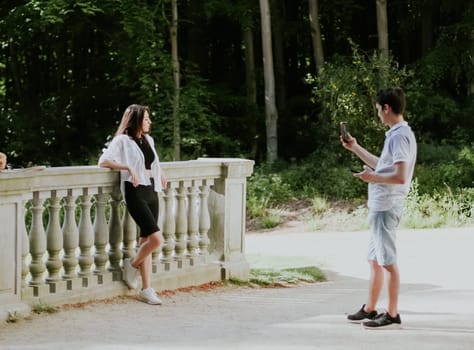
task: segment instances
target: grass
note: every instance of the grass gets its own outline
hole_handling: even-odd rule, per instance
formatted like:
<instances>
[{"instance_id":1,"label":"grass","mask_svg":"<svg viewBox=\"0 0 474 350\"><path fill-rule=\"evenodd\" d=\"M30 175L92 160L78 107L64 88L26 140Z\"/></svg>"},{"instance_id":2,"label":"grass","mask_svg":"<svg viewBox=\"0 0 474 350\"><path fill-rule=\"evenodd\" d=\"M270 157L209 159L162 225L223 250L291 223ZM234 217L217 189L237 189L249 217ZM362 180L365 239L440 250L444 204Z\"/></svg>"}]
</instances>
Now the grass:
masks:
<instances>
[{"instance_id":1,"label":"grass","mask_svg":"<svg viewBox=\"0 0 474 350\"><path fill-rule=\"evenodd\" d=\"M306 257L284 257L253 255L247 255L246 258L250 266L250 272L249 281L244 281L235 279L231 279L229 282L235 285L254 287L285 287L302 283L313 283L322 282L327 280L325 274L316 266L318 262L314 259Z\"/></svg>"},{"instance_id":2,"label":"grass","mask_svg":"<svg viewBox=\"0 0 474 350\"><path fill-rule=\"evenodd\" d=\"M229 282L234 285L256 287L286 287L292 285L296 285L303 282L310 283L322 282L327 280L323 272L317 266L307 266L303 267L287 268L279 269L277 268L251 269L249 279L248 281L244 281L237 279L230 279Z\"/></svg>"},{"instance_id":3,"label":"grass","mask_svg":"<svg viewBox=\"0 0 474 350\"><path fill-rule=\"evenodd\" d=\"M317 282L326 281L326 278L321 270L314 266L307 266L305 267L279 269L251 269L250 273L249 282L251 285L264 286L282 286L295 285L301 282L313 283Z\"/></svg>"},{"instance_id":4,"label":"grass","mask_svg":"<svg viewBox=\"0 0 474 350\"><path fill-rule=\"evenodd\" d=\"M32 312L36 314L44 314L42 313L51 314L56 312L59 310L58 308L42 302L40 301L32 306Z\"/></svg>"},{"instance_id":5,"label":"grass","mask_svg":"<svg viewBox=\"0 0 474 350\"><path fill-rule=\"evenodd\" d=\"M16 323L18 322L23 318L15 311L11 312L8 312L8 316L6 320L7 323Z\"/></svg>"}]
</instances>

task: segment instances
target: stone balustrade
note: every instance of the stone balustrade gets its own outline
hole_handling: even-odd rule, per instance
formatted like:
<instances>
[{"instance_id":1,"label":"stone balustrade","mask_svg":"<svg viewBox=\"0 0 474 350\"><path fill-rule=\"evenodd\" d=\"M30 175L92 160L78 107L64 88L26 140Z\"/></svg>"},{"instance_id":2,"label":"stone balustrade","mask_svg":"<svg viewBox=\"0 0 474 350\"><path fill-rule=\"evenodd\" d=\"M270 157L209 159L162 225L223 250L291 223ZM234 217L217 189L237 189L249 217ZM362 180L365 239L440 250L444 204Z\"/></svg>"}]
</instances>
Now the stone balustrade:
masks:
<instances>
[{"instance_id":1,"label":"stone balustrade","mask_svg":"<svg viewBox=\"0 0 474 350\"><path fill-rule=\"evenodd\" d=\"M118 172L93 166L20 169L0 172L0 318L7 316L13 309L41 302L55 305L135 293L126 288L122 282L121 260L135 254L138 228L128 213L120 193ZM169 184L160 196L160 215L158 224L163 233L164 243L152 256L152 285L157 290L172 289L235 277L246 280L249 270L244 253L246 178L253 172L253 160L202 158L192 161L162 163Z\"/></svg>"}]
</instances>

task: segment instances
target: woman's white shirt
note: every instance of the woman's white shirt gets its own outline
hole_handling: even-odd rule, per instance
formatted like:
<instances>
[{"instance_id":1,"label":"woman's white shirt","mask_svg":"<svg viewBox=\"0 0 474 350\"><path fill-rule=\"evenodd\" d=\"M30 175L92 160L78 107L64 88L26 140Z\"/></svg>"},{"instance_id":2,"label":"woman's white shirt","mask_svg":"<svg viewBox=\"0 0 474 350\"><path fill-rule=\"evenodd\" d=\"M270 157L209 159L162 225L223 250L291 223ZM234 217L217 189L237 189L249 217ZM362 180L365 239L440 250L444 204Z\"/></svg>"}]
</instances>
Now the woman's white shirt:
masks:
<instances>
[{"instance_id":1,"label":"woman's white shirt","mask_svg":"<svg viewBox=\"0 0 474 350\"><path fill-rule=\"evenodd\" d=\"M99 159L98 164L102 163L104 161L114 161L119 164L125 165L132 169L137 176L139 185L150 185L151 181L147 174L145 166L145 161L143 153L135 141L127 135L123 134L114 137ZM157 193L162 191L160 162L158 155L155 149L153 138L147 134L144 134L155 156L155 158L151 166L151 173L154 180L154 189ZM127 181L131 182L131 176L129 171L125 170L120 170L121 191L124 196L124 182Z\"/></svg>"}]
</instances>

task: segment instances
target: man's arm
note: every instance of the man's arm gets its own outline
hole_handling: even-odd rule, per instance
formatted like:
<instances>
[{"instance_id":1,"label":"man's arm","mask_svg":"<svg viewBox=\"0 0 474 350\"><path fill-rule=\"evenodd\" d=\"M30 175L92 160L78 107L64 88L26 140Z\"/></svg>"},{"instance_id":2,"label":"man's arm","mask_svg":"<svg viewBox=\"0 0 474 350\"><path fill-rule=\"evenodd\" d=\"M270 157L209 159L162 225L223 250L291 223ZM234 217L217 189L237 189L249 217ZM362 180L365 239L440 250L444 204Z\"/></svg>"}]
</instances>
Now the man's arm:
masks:
<instances>
[{"instance_id":1,"label":"man's arm","mask_svg":"<svg viewBox=\"0 0 474 350\"><path fill-rule=\"evenodd\" d=\"M382 172L376 172L369 169L365 167L364 171L353 175L368 183L375 183L398 184L405 184L408 178L407 163L405 162L396 162L392 167L384 169Z\"/></svg>"},{"instance_id":2,"label":"man's arm","mask_svg":"<svg viewBox=\"0 0 474 350\"><path fill-rule=\"evenodd\" d=\"M380 158L374 155L358 144L355 144L350 150L356 155L368 166L372 169L375 169Z\"/></svg>"},{"instance_id":3,"label":"man's arm","mask_svg":"<svg viewBox=\"0 0 474 350\"><path fill-rule=\"evenodd\" d=\"M372 169L376 168L379 158L368 151L357 143L357 139L348 134L348 138L346 142L342 138L340 139L343 146L345 148L352 152L356 155L368 166Z\"/></svg>"}]
</instances>

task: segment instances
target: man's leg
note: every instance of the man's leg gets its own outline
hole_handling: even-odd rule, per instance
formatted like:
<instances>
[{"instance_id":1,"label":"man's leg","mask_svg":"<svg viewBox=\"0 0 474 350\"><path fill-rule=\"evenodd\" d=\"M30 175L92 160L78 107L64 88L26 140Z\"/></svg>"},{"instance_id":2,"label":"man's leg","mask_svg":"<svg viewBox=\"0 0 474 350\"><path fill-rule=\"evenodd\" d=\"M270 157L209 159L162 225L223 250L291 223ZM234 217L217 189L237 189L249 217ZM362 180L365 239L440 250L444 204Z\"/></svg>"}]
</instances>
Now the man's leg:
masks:
<instances>
[{"instance_id":1,"label":"man's leg","mask_svg":"<svg viewBox=\"0 0 474 350\"><path fill-rule=\"evenodd\" d=\"M376 309L377 302L380 295L381 290L383 286L384 278L384 268L378 265L377 261L373 260L369 260L370 272L369 289L369 293L368 300L365 307L365 312L370 312Z\"/></svg>"},{"instance_id":2,"label":"man's leg","mask_svg":"<svg viewBox=\"0 0 474 350\"><path fill-rule=\"evenodd\" d=\"M388 312L392 317L396 317L398 313L398 300L400 285L400 276L398 266L395 264L391 265L385 266L383 267L388 271L389 275L388 282L388 295L389 299L388 308Z\"/></svg>"}]
</instances>

